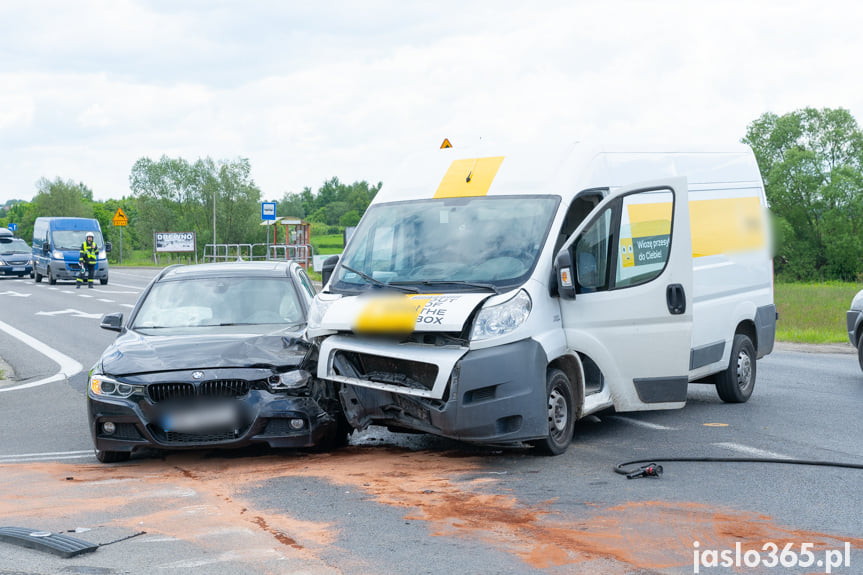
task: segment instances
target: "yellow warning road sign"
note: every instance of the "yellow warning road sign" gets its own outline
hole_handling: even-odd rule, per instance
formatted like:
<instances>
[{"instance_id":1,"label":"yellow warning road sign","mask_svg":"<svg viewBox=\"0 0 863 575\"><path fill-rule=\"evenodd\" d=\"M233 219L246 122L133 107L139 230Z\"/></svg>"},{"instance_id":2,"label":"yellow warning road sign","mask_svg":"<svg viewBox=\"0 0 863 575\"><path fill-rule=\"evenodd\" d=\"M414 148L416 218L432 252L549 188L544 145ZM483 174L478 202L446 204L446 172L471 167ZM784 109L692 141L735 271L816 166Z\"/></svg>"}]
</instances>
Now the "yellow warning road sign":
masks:
<instances>
[{"instance_id":1,"label":"yellow warning road sign","mask_svg":"<svg viewBox=\"0 0 863 575\"><path fill-rule=\"evenodd\" d=\"M118 209L113 218L113 226L126 226L128 223L128 219L126 215L120 207Z\"/></svg>"},{"instance_id":2,"label":"yellow warning road sign","mask_svg":"<svg viewBox=\"0 0 863 575\"><path fill-rule=\"evenodd\" d=\"M452 148L452 145L448 139L449 138L445 138L440 147L442 149L448 148Z\"/></svg>"}]
</instances>

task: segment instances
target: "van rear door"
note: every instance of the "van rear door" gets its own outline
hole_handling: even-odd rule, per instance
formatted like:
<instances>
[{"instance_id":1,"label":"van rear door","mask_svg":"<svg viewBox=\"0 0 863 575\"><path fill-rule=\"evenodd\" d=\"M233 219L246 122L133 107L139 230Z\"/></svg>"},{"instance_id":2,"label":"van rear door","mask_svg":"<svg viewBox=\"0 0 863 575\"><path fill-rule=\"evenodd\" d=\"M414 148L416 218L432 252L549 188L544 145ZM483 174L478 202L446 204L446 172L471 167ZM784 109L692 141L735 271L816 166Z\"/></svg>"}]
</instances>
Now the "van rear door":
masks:
<instances>
[{"instance_id":1,"label":"van rear door","mask_svg":"<svg viewBox=\"0 0 863 575\"><path fill-rule=\"evenodd\" d=\"M616 190L600 203L567 241L559 253L557 271L561 285L566 285L570 279L560 280L561 273L568 271L574 283L575 297L567 299L561 289L561 317L569 349L589 357L602 371L602 393L607 394L620 411L682 407L686 400L692 325L692 256L687 182L684 177L629 186Z\"/></svg>"}]
</instances>

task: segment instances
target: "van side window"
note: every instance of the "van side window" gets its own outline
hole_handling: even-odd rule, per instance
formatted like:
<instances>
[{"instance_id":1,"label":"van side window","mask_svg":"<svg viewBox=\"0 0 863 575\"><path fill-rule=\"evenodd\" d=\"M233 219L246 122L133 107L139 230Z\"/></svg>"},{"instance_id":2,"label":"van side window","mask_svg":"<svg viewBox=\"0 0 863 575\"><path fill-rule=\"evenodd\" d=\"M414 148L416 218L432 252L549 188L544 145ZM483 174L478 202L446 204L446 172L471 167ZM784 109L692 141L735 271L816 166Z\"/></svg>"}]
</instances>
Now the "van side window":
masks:
<instances>
[{"instance_id":1,"label":"van side window","mask_svg":"<svg viewBox=\"0 0 863 575\"><path fill-rule=\"evenodd\" d=\"M614 287L626 287L647 282L658 276L663 270L668 259L671 240L671 227L673 211L673 193L668 189L633 194L622 198L622 205L620 227L617 242L618 254Z\"/></svg>"},{"instance_id":2,"label":"van side window","mask_svg":"<svg viewBox=\"0 0 863 575\"><path fill-rule=\"evenodd\" d=\"M608 264L613 254L610 251L611 227L613 211L613 205L605 209L594 222L583 231L574 246L574 256L576 272L576 277L580 293L587 293L608 290Z\"/></svg>"}]
</instances>

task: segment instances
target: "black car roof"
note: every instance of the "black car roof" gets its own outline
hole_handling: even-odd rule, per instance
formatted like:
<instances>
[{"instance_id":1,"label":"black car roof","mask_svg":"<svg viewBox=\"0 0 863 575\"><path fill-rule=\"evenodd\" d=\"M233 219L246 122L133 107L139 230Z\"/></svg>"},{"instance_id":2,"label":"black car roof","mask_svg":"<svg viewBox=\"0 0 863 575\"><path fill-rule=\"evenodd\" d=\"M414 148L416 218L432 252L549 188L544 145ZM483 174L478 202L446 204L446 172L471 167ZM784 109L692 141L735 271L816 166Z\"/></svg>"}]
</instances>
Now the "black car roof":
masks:
<instances>
[{"instance_id":1,"label":"black car roof","mask_svg":"<svg viewBox=\"0 0 863 575\"><path fill-rule=\"evenodd\" d=\"M213 277L259 276L268 277L286 277L289 272L292 262L280 261L264 261L260 262L245 262L211 263L192 265L179 265L165 269L159 281Z\"/></svg>"}]
</instances>

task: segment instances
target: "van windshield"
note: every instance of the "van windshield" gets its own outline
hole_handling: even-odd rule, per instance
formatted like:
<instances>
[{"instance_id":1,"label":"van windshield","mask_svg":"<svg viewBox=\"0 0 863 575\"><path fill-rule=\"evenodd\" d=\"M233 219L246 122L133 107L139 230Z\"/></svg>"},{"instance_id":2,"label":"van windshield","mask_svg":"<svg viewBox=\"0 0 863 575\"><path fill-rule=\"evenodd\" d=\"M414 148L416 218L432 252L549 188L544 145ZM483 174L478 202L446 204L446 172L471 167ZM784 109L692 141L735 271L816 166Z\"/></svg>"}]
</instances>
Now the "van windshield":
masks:
<instances>
[{"instance_id":1,"label":"van windshield","mask_svg":"<svg viewBox=\"0 0 863 575\"><path fill-rule=\"evenodd\" d=\"M86 238L87 230L53 230L54 249L63 251L76 250L80 250ZM94 240L99 249L102 250L103 246L102 238L100 232L94 232L95 236Z\"/></svg>"},{"instance_id":2,"label":"van windshield","mask_svg":"<svg viewBox=\"0 0 863 575\"><path fill-rule=\"evenodd\" d=\"M519 285L525 281L534 267L549 229L559 201L557 196L487 196L477 197L421 200L373 205L368 209L346 250L330 285L333 291L361 291L387 284L395 286L411 286L422 292L495 290Z\"/></svg>"}]
</instances>

